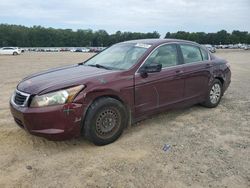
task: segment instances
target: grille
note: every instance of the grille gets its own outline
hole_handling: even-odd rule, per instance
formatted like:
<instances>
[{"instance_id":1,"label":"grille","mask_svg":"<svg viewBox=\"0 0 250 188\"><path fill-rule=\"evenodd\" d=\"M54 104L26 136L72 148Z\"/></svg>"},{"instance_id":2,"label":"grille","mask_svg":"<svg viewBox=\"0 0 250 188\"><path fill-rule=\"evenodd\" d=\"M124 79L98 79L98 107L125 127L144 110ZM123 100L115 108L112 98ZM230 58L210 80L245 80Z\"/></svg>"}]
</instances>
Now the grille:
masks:
<instances>
[{"instance_id":1,"label":"grille","mask_svg":"<svg viewBox=\"0 0 250 188\"><path fill-rule=\"evenodd\" d=\"M17 92L16 92L14 97L14 101L16 105L25 105L26 100L28 96L22 95L21 93Z\"/></svg>"}]
</instances>

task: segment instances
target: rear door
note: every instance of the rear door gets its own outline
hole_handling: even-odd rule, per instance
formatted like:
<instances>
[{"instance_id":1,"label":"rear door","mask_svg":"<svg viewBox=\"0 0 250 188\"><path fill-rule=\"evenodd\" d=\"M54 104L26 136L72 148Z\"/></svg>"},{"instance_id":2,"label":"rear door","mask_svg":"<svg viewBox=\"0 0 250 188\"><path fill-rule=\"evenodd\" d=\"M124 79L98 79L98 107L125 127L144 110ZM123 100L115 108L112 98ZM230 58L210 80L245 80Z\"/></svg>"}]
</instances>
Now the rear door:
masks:
<instances>
[{"instance_id":1,"label":"rear door","mask_svg":"<svg viewBox=\"0 0 250 188\"><path fill-rule=\"evenodd\" d=\"M203 49L198 46L190 44L180 44L180 48L182 53L183 61L184 73L183 75L185 79L184 96L185 99L195 99L197 96L197 100L200 96L204 96L206 94L209 80L211 75L210 73L211 63L210 64L208 53Z\"/></svg>"},{"instance_id":2,"label":"rear door","mask_svg":"<svg viewBox=\"0 0 250 188\"><path fill-rule=\"evenodd\" d=\"M140 73L136 73L135 78L135 106L136 114L140 116L141 115L149 113L149 114L153 111L157 109L182 100L184 91L184 81L182 75L183 71L180 65L180 58L179 53L177 49L177 44L166 44L159 47L152 52L146 60L142 67L150 64L151 63L157 63L162 64L162 68L161 72L152 73L148 73L147 77L141 77Z\"/></svg>"}]
</instances>

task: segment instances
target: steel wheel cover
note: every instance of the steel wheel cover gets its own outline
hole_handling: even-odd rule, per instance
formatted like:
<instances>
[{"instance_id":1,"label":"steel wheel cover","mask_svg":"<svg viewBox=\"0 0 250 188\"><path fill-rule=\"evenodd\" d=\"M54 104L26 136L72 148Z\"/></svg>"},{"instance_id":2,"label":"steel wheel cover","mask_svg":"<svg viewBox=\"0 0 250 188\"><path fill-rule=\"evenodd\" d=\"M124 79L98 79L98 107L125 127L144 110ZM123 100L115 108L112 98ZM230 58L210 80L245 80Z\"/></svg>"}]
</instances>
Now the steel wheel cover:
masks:
<instances>
[{"instance_id":1,"label":"steel wheel cover","mask_svg":"<svg viewBox=\"0 0 250 188\"><path fill-rule=\"evenodd\" d=\"M121 125L121 115L119 111L115 108L113 107L109 107L104 109L98 114L96 121L96 133L100 138L105 139L110 138L116 134L116 133L119 129Z\"/></svg>"}]
</instances>

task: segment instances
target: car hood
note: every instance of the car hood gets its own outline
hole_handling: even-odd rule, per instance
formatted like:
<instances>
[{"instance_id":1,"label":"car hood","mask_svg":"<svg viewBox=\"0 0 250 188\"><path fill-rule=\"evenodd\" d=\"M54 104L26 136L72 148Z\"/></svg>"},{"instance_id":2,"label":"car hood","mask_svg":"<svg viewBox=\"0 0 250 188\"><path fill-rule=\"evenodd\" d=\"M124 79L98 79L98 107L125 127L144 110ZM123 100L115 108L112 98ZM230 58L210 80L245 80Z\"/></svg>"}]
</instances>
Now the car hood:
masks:
<instances>
[{"instance_id":1,"label":"car hood","mask_svg":"<svg viewBox=\"0 0 250 188\"><path fill-rule=\"evenodd\" d=\"M31 94L41 94L56 90L65 88L82 84L85 84L85 80L86 81L91 78L105 75L106 74L110 74L113 72L117 72L112 70L108 70L92 67L81 65L71 65L73 66L68 66L59 68L51 69L50 70L31 75L25 78L18 84L17 89L20 91Z\"/></svg>"}]
</instances>

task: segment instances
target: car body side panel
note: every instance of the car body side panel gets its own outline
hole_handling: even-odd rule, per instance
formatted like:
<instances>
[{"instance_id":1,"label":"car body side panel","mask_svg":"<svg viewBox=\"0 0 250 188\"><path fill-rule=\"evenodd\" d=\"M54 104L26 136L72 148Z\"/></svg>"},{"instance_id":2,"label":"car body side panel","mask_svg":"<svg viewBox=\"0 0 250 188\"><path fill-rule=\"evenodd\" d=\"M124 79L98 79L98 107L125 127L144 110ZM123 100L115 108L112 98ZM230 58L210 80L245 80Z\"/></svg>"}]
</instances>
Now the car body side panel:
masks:
<instances>
[{"instance_id":1,"label":"car body side panel","mask_svg":"<svg viewBox=\"0 0 250 188\"><path fill-rule=\"evenodd\" d=\"M160 72L148 74L148 78L144 78L139 74L135 74L135 109L137 117L146 113L151 114L151 111L157 110L159 108L166 106L170 104L179 102L183 98L183 94L184 82L183 78L177 73L180 68L174 67L170 68L164 69Z\"/></svg>"},{"instance_id":2,"label":"car body side panel","mask_svg":"<svg viewBox=\"0 0 250 188\"><path fill-rule=\"evenodd\" d=\"M186 64L184 71L185 86L184 93L184 97L186 100L198 97L205 96L207 92L207 86L211 77L211 75L212 63L208 61L203 61L205 62L199 62L191 64Z\"/></svg>"}]
</instances>

